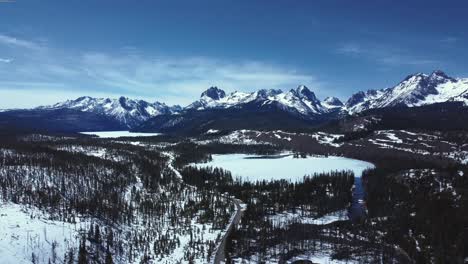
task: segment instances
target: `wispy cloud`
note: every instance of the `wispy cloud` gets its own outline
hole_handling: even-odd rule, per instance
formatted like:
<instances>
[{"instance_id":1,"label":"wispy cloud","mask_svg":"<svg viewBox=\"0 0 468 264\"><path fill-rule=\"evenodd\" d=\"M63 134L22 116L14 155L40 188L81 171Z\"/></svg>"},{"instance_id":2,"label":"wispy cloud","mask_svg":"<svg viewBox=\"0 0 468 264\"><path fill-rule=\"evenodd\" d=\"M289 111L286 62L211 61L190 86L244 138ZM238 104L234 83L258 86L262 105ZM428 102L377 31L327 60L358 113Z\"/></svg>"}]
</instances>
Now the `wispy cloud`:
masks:
<instances>
[{"instance_id":1,"label":"wispy cloud","mask_svg":"<svg viewBox=\"0 0 468 264\"><path fill-rule=\"evenodd\" d=\"M338 47L336 50L337 53L356 58L371 60L379 64L387 66L400 66L404 65L421 66L439 64L440 61L425 57L421 56L414 55L410 52L406 50L399 48L391 47L386 45L376 44L365 44L354 42L349 42L351 43L346 43Z\"/></svg>"},{"instance_id":2,"label":"wispy cloud","mask_svg":"<svg viewBox=\"0 0 468 264\"><path fill-rule=\"evenodd\" d=\"M8 63L12 62L12 59L2 58L0 58L0 63Z\"/></svg>"},{"instance_id":3,"label":"wispy cloud","mask_svg":"<svg viewBox=\"0 0 468 264\"><path fill-rule=\"evenodd\" d=\"M296 70L262 62L249 60L245 61L233 62L203 57L180 58L162 57L149 58L140 56L123 56L117 57L102 53L86 53L81 58L80 66L87 71L88 77L99 83L121 88L137 90L144 93L151 92L151 89L166 90L170 93L185 93L194 91L198 94L200 90L211 85L218 85L228 90L251 90L261 88L288 88L303 83L313 84L317 82L313 76L300 73Z\"/></svg>"},{"instance_id":4,"label":"wispy cloud","mask_svg":"<svg viewBox=\"0 0 468 264\"><path fill-rule=\"evenodd\" d=\"M439 40L442 43L446 44L450 44L454 43L458 41L458 38L457 37L449 36L450 37L446 37Z\"/></svg>"},{"instance_id":5,"label":"wispy cloud","mask_svg":"<svg viewBox=\"0 0 468 264\"><path fill-rule=\"evenodd\" d=\"M121 95L151 100L158 100L173 104L188 104L197 98L202 91L210 86L215 85L227 91L250 91L262 88L289 89L301 84L305 84L316 91L320 89L321 84L314 76L289 66L278 65L274 63L251 60L245 60L231 61L208 57L186 57L164 56L156 54L144 54L134 47L111 53L107 52L88 52L72 53L65 50L59 50L41 46L41 52L37 52L33 42L0 35L0 44L6 44L21 49L15 57L15 62L8 69L0 67L0 90L7 90L20 91L23 95L26 90L37 95L36 104L48 104L53 96L48 95L41 99L41 91L49 92L54 90L61 94L60 98L68 91L75 91L69 95L74 96L78 93L92 96L101 95L116 96ZM24 51L26 47L30 52Z\"/></svg>"},{"instance_id":6,"label":"wispy cloud","mask_svg":"<svg viewBox=\"0 0 468 264\"><path fill-rule=\"evenodd\" d=\"M17 38L8 35L2 34L0 34L0 44L6 45L12 47L17 47L29 49L34 50L38 50L42 48L41 44L36 42L31 41Z\"/></svg>"},{"instance_id":7,"label":"wispy cloud","mask_svg":"<svg viewBox=\"0 0 468 264\"><path fill-rule=\"evenodd\" d=\"M341 54L352 55L359 55L364 53L364 51L360 45L356 43L347 43L337 48L337 52Z\"/></svg>"}]
</instances>

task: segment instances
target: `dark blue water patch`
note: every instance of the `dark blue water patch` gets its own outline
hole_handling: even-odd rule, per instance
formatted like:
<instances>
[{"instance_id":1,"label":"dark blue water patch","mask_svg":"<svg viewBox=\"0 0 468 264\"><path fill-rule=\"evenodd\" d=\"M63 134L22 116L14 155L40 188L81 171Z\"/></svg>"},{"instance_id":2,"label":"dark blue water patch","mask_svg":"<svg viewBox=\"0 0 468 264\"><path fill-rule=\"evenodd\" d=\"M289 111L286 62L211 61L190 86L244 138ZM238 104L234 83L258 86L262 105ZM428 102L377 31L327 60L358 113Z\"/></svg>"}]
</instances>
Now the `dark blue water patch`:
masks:
<instances>
[{"instance_id":1,"label":"dark blue water patch","mask_svg":"<svg viewBox=\"0 0 468 264\"><path fill-rule=\"evenodd\" d=\"M359 177L355 177L354 180L354 186L352 192L352 200L351 205L348 212L348 215L351 221L356 222L358 222L364 220L367 215L367 210L366 205L364 199L365 193L361 178Z\"/></svg>"}]
</instances>

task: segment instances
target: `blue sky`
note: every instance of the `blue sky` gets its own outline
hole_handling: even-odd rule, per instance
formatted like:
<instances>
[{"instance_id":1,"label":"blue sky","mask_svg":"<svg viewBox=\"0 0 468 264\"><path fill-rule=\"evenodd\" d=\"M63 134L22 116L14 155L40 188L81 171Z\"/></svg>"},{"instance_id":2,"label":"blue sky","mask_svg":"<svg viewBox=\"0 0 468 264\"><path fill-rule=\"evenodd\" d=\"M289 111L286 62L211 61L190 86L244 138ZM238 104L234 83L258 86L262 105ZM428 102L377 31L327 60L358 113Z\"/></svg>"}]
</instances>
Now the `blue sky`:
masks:
<instances>
[{"instance_id":1,"label":"blue sky","mask_svg":"<svg viewBox=\"0 0 468 264\"><path fill-rule=\"evenodd\" d=\"M395 85L408 74L442 69L453 77L467 77L468 3L463 1L206 1L92 1L0 0L0 108L28 107L47 104L84 95L103 97L124 96L184 105L196 99L202 91L212 85L231 91L252 91L263 88L290 89L304 83L320 97L335 96L344 99L356 91L383 88Z\"/></svg>"}]
</instances>

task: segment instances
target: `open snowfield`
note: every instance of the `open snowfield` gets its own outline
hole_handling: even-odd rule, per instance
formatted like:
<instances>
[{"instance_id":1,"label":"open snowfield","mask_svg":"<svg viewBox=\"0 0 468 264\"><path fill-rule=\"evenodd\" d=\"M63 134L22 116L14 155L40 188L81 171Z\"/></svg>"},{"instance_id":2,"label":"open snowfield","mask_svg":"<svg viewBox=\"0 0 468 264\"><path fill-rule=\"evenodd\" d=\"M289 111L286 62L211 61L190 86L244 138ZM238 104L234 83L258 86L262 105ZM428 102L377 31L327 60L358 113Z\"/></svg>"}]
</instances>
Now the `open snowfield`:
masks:
<instances>
[{"instance_id":1,"label":"open snowfield","mask_svg":"<svg viewBox=\"0 0 468 264\"><path fill-rule=\"evenodd\" d=\"M147 137L161 135L160 133L144 133L125 131L103 131L99 132L79 132L82 134L91 135L95 135L99 137L100 138L110 138L129 137Z\"/></svg>"},{"instance_id":2,"label":"open snowfield","mask_svg":"<svg viewBox=\"0 0 468 264\"><path fill-rule=\"evenodd\" d=\"M364 161L335 156L321 157L293 158L293 155L286 155L278 157L257 157L253 155L239 154L228 154L226 155L212 155L213 160L207 163L197 164L197 166L206 167L220 167L230 171L234 177L240 176L245 180L253 181L286 179L293 181L301 181L305 175L310 175L317 173L346 170L352 170L356 177L360 177L363 171L368 168L374 168L373 164Z\"/></svg>"}]
</instances>

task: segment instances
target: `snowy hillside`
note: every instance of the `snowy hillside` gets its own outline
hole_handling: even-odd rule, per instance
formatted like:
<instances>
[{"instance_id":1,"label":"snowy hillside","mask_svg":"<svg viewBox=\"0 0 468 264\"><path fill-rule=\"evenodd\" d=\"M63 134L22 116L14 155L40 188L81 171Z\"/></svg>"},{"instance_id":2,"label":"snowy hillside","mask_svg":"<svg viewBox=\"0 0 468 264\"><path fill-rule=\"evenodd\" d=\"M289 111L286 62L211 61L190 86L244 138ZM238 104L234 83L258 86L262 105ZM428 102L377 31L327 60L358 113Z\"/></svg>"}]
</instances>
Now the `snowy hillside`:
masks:
<instances>
[{"instance_id":1,"label":"snowy hillside","mask_svg":"<svg viewBox=\"0 0 468 264\"><path fill-rule=\"evenodd\" d=\"M114 118L124 125L130 128L134 127L154 116L162 114L170 114L175 113L180 110L180 107L176 106L171 107L159 102L151 103L141 100L135 100L124 97L120 97L119 99L101 98L96 98L85 96L73 100L69 100L49 106L41 106L36 109L72 109L87 112L91 112L105 115L106 116Z\"/></svg>"}]
</instances>

